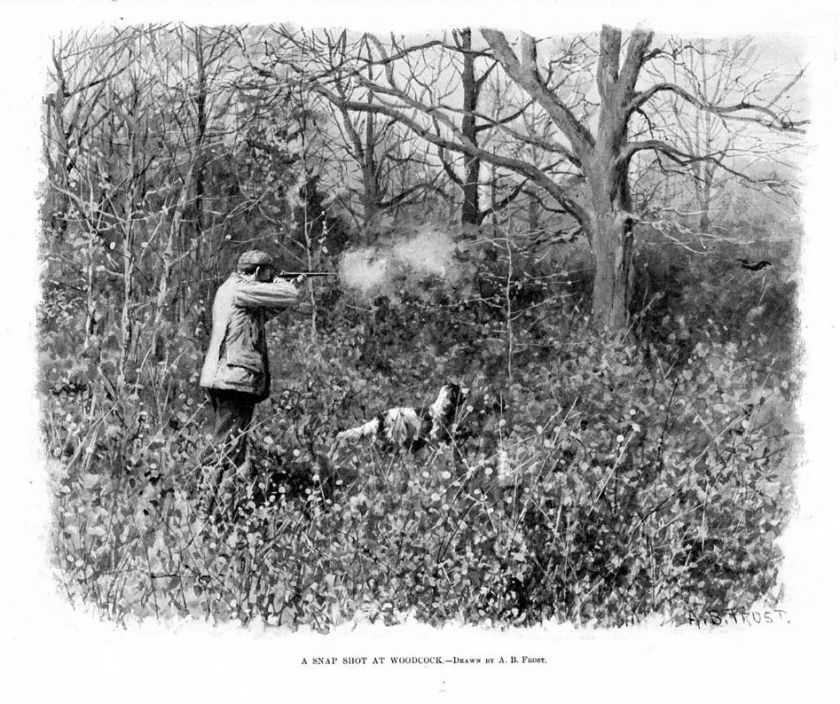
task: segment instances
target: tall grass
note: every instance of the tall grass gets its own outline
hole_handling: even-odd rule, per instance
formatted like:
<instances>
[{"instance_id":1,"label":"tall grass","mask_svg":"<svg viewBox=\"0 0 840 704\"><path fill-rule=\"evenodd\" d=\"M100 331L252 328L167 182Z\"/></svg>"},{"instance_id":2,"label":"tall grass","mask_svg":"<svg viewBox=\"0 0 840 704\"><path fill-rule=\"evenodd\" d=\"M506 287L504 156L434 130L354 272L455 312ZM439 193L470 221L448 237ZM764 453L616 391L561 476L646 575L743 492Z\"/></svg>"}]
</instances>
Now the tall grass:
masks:
<instances>
[{"instance_id":1,"label":"tall grass","mask_svg":"<svg viewBox=\"0 0 840 704\"><path fill-rule=\"evenodd\" d=\"M59 586L72 602L85 602L116 621L153 616L248 621L325 630L359 617L396 624L410 615L424 621L524 625L550 620L620 626L655 614L677 623L778 598L779 537L791 511L798 430L791 414L799 379L796 361L793 285L775 273L747 274L727 254L711 266L658 252L648 256L637 284L633 331L620 338L606 338L589 328L578 292L587 282L563 276L535 287L531 278L513 281L508 260L486 274L480 299L469 290L360 305L325 289L314 334L311 321L285 316L272 329L274 393L259 409L251 435L252 474L232 479L214 516L199 510L210 440L205 429L209 411L196 382L203 349L187 320L163 361L141 353L122 390L115 385L119 348L117 330L108 330L86 347L72 306L45 307L42 334L43 438L53 462L55 515L51 537ZM429 403L442 382L452 380L471 388L452 445L411 455L368 445L337 449L335 432L392 405Z\"/></svg>"},{"instance_id":2,"label":"tall grass","mask_svg":"<svg viewBox=\"0 0 840 704\"><path fill-rule=\"evenodd\" d=\"M84 404L64 393L45 405L45 440L56 457L54 549L61 587L71 597L94 605L109 618L184 616L328 629L349 619L364 617L395 624L409 613L422 620L529 624L547 619L614 626L657 613L678 621L713 610L743 608L774 593L780 555L774 543L785 523L792 497L789 403L797 377L748 365L733 343L697 342L683 368L645 359L635 345L589 337L554 362L532 365L504 389L504 404L498 404L493 382L478 374L460 379L474 388L453 445L417 455L393 454L368 445L338 451L330 445L336 419L351 416L388 399L389 380L375 377L360 385L345 377L347 369L308 357L310 380L289 383L261 413L252 440L253 477L236 480L215 520L198 511L203 407L176 396L153 413L109 406L95 391ZM344 409L348 414L335 416L323 409Z\"/></svg>"}]
</instances>

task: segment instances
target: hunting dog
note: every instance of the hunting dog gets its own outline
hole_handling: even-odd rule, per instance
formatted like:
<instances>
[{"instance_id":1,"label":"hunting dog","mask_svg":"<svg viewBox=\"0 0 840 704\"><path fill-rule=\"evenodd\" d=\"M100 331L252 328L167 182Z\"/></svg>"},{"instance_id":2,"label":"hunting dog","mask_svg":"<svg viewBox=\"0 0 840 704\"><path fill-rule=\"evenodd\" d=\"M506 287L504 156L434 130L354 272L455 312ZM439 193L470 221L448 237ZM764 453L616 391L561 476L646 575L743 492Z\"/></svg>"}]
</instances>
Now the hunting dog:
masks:
<instances>
[{"instance_id":1,"label":"hunting dog","mask_svg":"<svg viewBox=\"0 0 840 704\"><path fill-rule=\"evenodd\" d=\"M339 444L356 442L363 438L372 438L388 446L415 452L428 445L446 443L451 440L458 411L465 400L467 389L462 389L458 384L448 383L441 388L435 401L427 407L421 408L401 407L391 408L362 425L339 432L336 437Z\"/></svg>"}]
</instances>

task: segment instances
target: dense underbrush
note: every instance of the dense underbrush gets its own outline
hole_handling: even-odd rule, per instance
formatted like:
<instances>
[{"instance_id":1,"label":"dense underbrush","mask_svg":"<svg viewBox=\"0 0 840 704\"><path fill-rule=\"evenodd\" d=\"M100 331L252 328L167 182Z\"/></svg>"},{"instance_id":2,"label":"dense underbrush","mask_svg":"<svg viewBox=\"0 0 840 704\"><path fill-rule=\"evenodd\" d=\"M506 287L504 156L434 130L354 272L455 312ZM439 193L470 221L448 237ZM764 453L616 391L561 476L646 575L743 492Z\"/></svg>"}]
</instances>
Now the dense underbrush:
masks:
<instances>
[{"instance_id":1,"label":"dense underbrush","mask_svg":"<svg viewBox=\"0 0 840 704\"><path fill-rule=\"evenodd\" d=\"M517 297L509 285L478 300L444 291L436 297L383 298L363 307L324 288L312 328L311 310L282 316L271 327L275 390L259 410L252 436L252 474L234 481L215 520L198 511L197 493L209 413L196 382L203 347L186 322L179 343L159 362L142 361L124 393L114 387L116 332L104 333L95 352L82 353L72 306L50 311L41 333L44 441L53 477L55 516L50 540L62 590L116 620L171 615L327 629L358 617L397 624L409 615L430 623L531 624L548 620L616 626L659 614L674 622L777 598L780 555L776 542L793 507L792 480L797 432L791 416L799 378L795 363L794 286L773 273L758 275L730 265L693 271L652 257L638 284L633 333L608 339L589 328L574 282L555 281L534 293L524 277ZM442 383L452 380L470 389L453 444L413 455L390 453L374 446L335 447L334 433L390 406L428 404Z\"/></svg>"}]
</instances>

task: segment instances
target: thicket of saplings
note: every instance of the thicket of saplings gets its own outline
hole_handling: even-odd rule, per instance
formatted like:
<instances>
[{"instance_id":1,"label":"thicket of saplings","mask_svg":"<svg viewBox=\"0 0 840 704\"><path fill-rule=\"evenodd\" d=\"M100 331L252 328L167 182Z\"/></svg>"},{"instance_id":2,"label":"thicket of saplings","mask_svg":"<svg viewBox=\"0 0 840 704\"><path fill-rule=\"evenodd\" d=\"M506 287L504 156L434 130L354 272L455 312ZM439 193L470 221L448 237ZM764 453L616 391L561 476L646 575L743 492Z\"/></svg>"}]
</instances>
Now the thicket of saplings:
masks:
<instances>
[{"instance_id":1,"label":"thicket of saplings","mask_svg":"<svg viewBox=\"0 0 840 704\"><path fill-rule=\"evenodd\" d=\"M758 603L773 605L780 591L778 538L791 511L795 428L791 421L797 385L795 287L777 266L749 272L736 259L763 256L754 247L730 248L700 257L676 248L642 245L637 256L633 331L617 339L600 334L587 319L592 271L555 264L547 270L502 258L485 256L469 280L448 288L431 279L365 303L330 283L315 286L316 307L283 314L269 326L275 391L259 409L252 435L252 477L235 480L225 491L214 521L199 511L200 458L207 447L209 411L196 381L206 341L189 318L172 330L164 361L140 354L127 394L113 393L120 338L116 325L99 336L97 353L83 352L83 309L48 289L41 313L43 432L54 475L55 515L51 541L61 588L71 600L116 621L172 616L328 630L349 620L524 625L553 621L612 626L652 617L678 624ZM470 388L452 445L408 455L368 444L336 449L332 436L390 406L428 404L446 380Z\"/></svg>"}]
</instances>

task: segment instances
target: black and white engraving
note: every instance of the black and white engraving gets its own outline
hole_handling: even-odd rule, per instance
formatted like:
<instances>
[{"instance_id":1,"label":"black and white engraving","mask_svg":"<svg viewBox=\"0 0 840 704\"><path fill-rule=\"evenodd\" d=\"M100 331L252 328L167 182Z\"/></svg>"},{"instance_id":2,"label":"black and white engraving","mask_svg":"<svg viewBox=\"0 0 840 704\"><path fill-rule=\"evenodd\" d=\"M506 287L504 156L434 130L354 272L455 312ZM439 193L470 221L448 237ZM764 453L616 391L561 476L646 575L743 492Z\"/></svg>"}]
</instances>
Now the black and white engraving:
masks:
<instances>
[{"instance_id":1,"label":"black and white engraving","mask_svg":"<svg viewBox=\"0 0 840 704\"><path fill-rule=\"evenodd\" d=\"M757 613L769 623L784 614L779 539L791 514L800 434L793 411L800 386L797 271L801 238L799 176L809 118L801 46L787 36L672 36L647 28L593 27L591 33L547 37L475 27L412 35L277 25L256 26L149 25L62 32L53 39L43 106L42 296L38 335L43 438L53 480L51 550L61 594L113 620L195 618L324 631L357 621L485 624L497 629L555 622L616 627L648 621L717 626Z\"/></svg>"}]
</instances>

